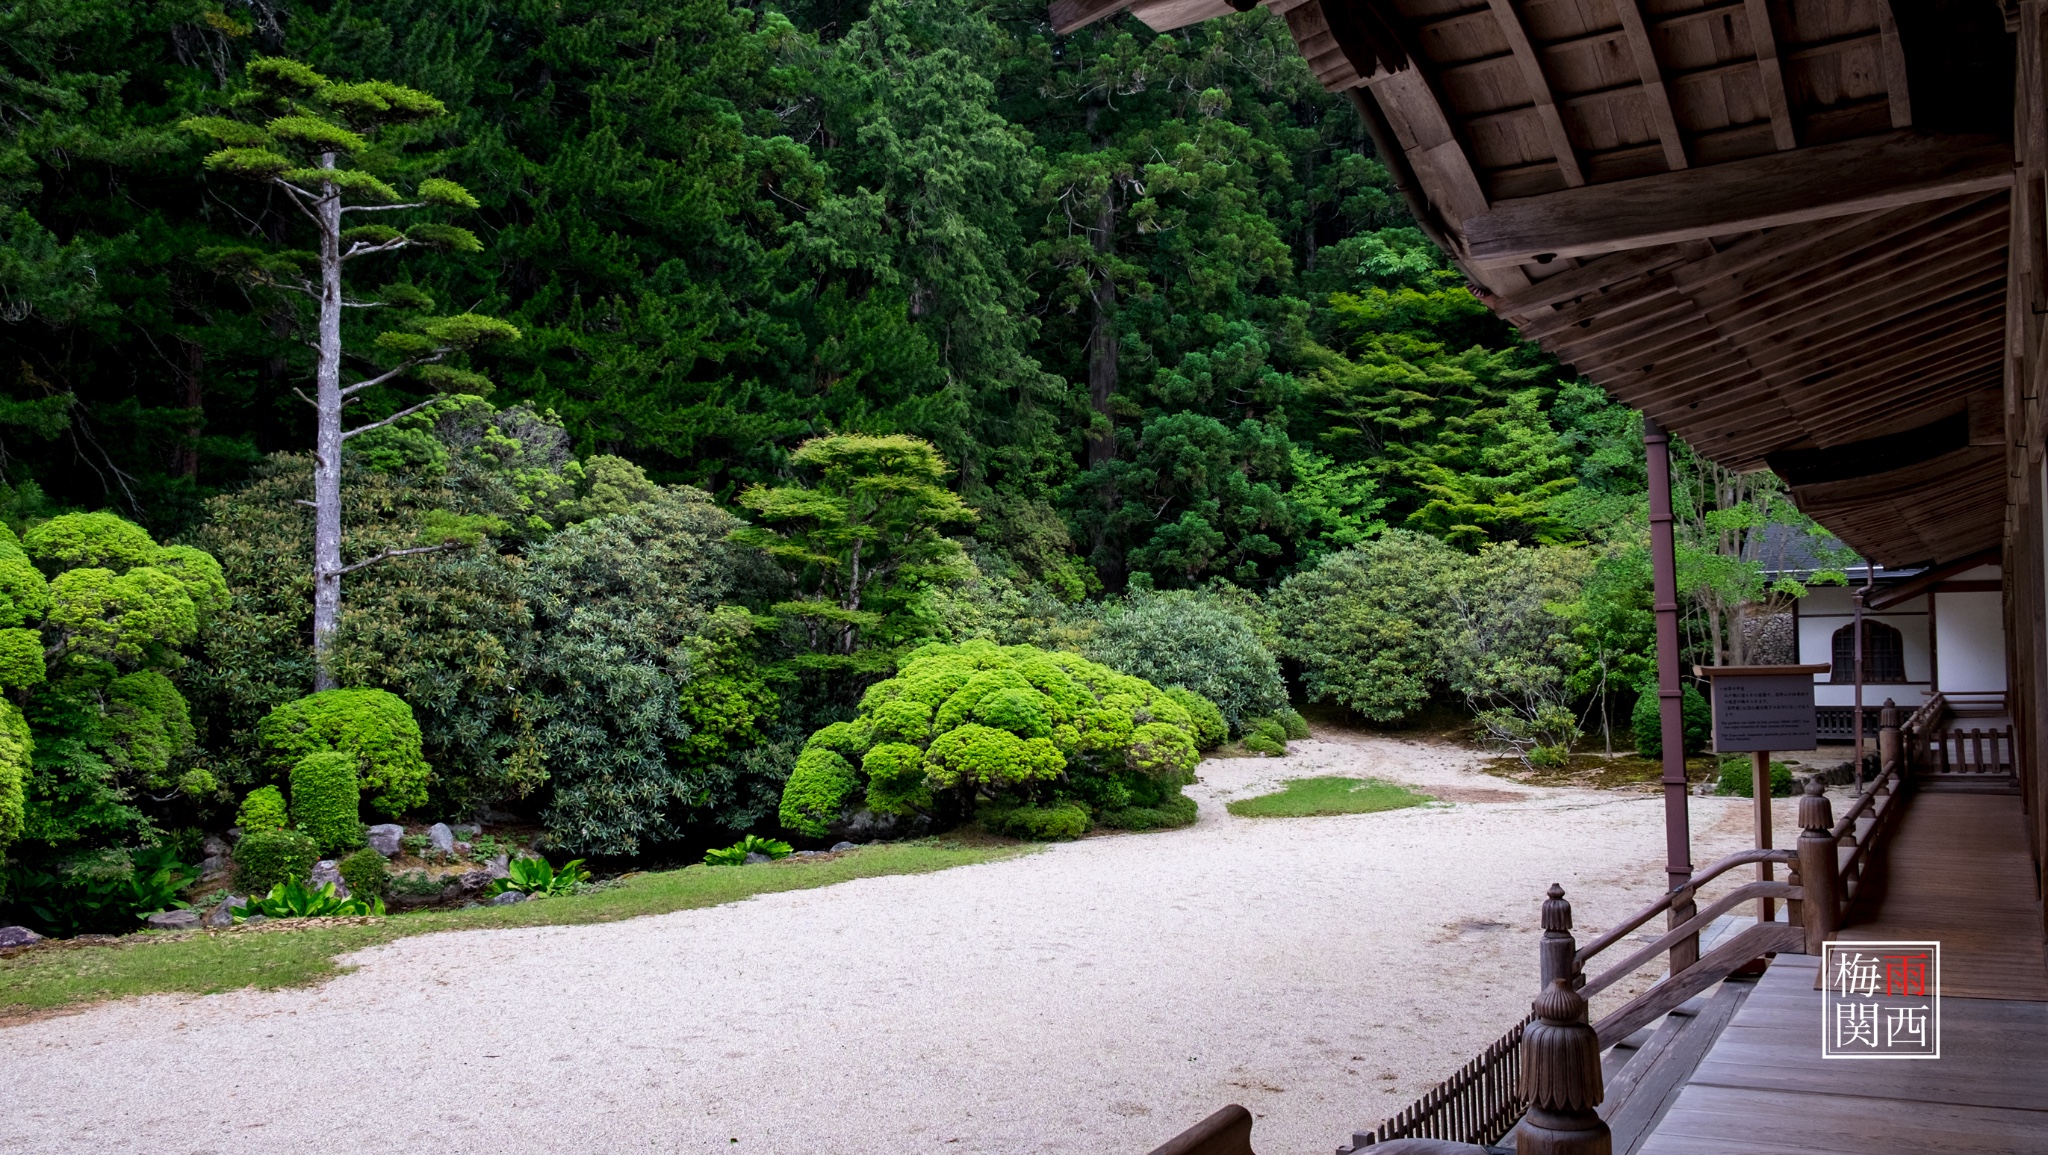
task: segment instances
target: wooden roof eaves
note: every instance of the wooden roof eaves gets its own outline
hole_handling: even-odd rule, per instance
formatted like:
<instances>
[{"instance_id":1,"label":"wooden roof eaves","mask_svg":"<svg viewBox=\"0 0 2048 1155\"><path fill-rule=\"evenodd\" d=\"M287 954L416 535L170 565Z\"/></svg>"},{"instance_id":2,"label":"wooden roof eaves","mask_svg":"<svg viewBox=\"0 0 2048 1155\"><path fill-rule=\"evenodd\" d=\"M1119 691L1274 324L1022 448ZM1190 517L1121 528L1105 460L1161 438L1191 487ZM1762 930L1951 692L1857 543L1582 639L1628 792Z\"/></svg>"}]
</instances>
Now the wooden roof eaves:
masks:
<instances>
[{"instance_id":1,"label":"wooden roof eaves","mask_svg":"<svg viewBox=\"0 0 2048 1155\"><path fill-rule=\"evenodd\" d=\"M1562 256L1589 256L1884 210L1927 201L1990 193L2012 185L2011 145L1991 137L1930 136L1909 132L1895 132L1707 166L1499 202L1462 224L1471 258L1478 265L1513 264Z\"/></svg>"},{"instance_id":2,"label":"wooden roof eaves","mask_svg":"<svg viewBox=\"0 0 2048 1155\"><path fill-rule=\"evenodd\" d=\"M1492 12L1518 66L1567 187L1584 186L1586 178L1575 148L1557 106L1557 100L1539 54L1532 43L1526 26L1511 0L1489 0Z\"/></svg>"}]
</instances>

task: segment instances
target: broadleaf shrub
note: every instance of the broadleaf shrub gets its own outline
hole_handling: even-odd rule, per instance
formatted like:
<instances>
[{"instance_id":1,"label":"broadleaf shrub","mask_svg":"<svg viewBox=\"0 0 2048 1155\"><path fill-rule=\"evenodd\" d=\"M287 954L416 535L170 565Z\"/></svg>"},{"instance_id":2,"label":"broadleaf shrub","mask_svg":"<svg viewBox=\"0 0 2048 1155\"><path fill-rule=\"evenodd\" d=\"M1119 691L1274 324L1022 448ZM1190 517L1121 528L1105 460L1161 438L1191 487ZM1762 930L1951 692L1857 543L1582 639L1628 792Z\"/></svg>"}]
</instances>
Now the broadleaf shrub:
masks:
<instances>
[{"instance_id":1,"label":"broadleaf shrub","mask_svg":"<svg viewBox=\"0 0 2048 1155\"><path fill-rule=\"evenodd\" d=\"M367 899L381 899L389 895L391 887L391 874L387 860L373 848L365 847L345 857L337 864L337 868L352 895Z\"/></svg>"},{"instance_id":2,"label":"broadleaf shrub","mask_svg":"<svg viewBox=\"0 0 2048 1155\"><path fill-rule=\"evenodd\" d=\"M295 763L291 771L290 814L299 830L315 839L324 853L361 846L363 835L359 814L360 802L357 761L354 755L337 751L319 751L307 755Z\"/></svg>"},{"instance_id":3,"label":"broadleaf shrub","mask_svg":"<svg viewBox=\"0 0 2048 1155\"><path fill-rule=\"evenodd\" d=\"M1722 760L1719 765L1716 792L1722 796L1754 797L1753 764L1749 757L1735 757ZM1788 764L1774 759L1769 766L1770 797L1790 797L1797 793L1797 784Z\"/></svg>"},{"instance_id":4,"label":"broadleaf shrub","mask_svg":"<svg viewBox=\"0 0 2048 1155\"><path fill-rule=\"evenodd\" d=\"M259 831L284 829L289 822L289 813L283 793L276 786L264 786L251 791L244 800L236 816L236 825L242 829L245 835Z\"/></svg>"},{"instance_id":5,"label":"broadleaf shrub","mask_svg":"<svg viewBox=\"0 0 2048 1155\"><path fill-rule=\"evenodd\" d=\"M313 838L300 832L286 829L267 829L246 832L233 848L237 888L251 894L263 894L285 882L305 879L319 858L319 846Z\"/></svg>"},{"instance_id":6,"label":"broadleaf shrub","mask_svg":"<svg viewBox=\"0 0 2048 1155\"><path fill-rule=\"evenodd\" d=\"M1185 591L1134 594L1119 606L1113 603L1103 623L1087 644L1087 657L1113 669L1163 687L1182 687L1212 702L1232 731L1242 731L1248 718L1286 708L1287 694L1276 659L1244 619L1213 598Z\"/></svg>"},{"instance_id":7,"label":"broadleaf shrub","mask_svg":"<svg viewBox=\"0 0 2048 1155\"><path fill-rule=\"evenodd\" d=\"M1662 758L1662 737L1660 704L1655 683L1651 682L1640 689L1631 716L1631 725L1639 756L1654 761ZM1687 682L1682 686L1681 707L1686 756L1692 756L1705 751L1712 741L1711 705L1692 683Z\"/></svg>"},{"instance_id":8,"label":"broadleaf shrub","mask_svg":"<svg viewBox=\"0 0 2048 1155\"><path fill-rule=\"evenodd\" d=\"M1187 711L1198 748L1204 750L1213 749L1228 738L1229 727L1218 706L1202 695L1179 685L1163 687L1161 691Z\"/></svg>"},{"instance_id":9,"label":"broadleaf shrub","mask_svg":"<svg viewBox=\"0 0 2048 1155\"><path fill-rule=\"evenodd\" d=\"M1142 680L1071 654L977 641L922 646L901 658L896 675L868 689L855 719L824 726L811 736L785 788L780 816L786 828L819 839L850 810L862 806L888 815L948 811L961 816L992 805L1001 813L987 821L1027 837L1077 837L1101 813L1143 807L1192 820L1192 811L1174 804L1199 759L1199 725L1179 697Z\"/></svg>"},{"instance_id":10,"label":"broadleaf shrub","mask_svg":"<svg viewBox=\"0 0 2048 1155\"><path fill-rule=\"evenodd\" d=\"M337 750L357 758L360 789L373 808L394 817L425 803L430 769L423 756L421 732L409 705L392 693L373 689L338 689L317 693L277 707L258 723L257 735L277 769L286 773L307 754Z\"/></svg>"}]
</instances>

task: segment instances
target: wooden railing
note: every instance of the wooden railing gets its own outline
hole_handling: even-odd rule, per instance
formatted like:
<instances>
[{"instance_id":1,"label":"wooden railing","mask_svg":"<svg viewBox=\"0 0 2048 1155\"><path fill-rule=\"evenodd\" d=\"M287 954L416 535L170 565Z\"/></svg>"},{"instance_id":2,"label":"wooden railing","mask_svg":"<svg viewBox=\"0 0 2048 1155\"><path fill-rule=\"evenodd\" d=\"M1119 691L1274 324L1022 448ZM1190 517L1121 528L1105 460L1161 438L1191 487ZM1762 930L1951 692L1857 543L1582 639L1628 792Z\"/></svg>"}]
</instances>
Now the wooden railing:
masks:
<instances>
[{"instance_id":1,"label":"wooden railing","mask_svg":"<svg viewBox=\"0 0 2048 1155\"><path fill-rule=\"evenodd\" d=\"M1420 1099L1338 1150L1340 1155L1402 1138L1491 1146L1518 1129L1547 1155L1605 1155L1612 1140L1596 1109L1603 1095L1598 1054L1769 953L1818 955L1870 887L1879 850L1891 834L1913 769L1927 766L1946 707L1939 695L1900 725L1898 707L1887 701L1880 717L1880 771L1836 820L1820 777L1808 777L1798 804L1799 839L1794 849L1750 849L1723 857L1580 948L1572 936L1572 910L1561 886L1552 885L1543 904L1539 956L1543 991L1532 1005L1533 1013ZM1667 976L1591 1025L1586 1000L1648 966L1740 905L1761 899L1784 900L1787 922L1759 922L1732 935L1689 966ZM1762 862L1788 866L1788 880L1745 882L1680 921L1669 912L1693 910L1699 888L1738 867ZM1665 932L1589 978L1587 966L1661 915L1668 917Z\"/></svg>"}]
</instances>

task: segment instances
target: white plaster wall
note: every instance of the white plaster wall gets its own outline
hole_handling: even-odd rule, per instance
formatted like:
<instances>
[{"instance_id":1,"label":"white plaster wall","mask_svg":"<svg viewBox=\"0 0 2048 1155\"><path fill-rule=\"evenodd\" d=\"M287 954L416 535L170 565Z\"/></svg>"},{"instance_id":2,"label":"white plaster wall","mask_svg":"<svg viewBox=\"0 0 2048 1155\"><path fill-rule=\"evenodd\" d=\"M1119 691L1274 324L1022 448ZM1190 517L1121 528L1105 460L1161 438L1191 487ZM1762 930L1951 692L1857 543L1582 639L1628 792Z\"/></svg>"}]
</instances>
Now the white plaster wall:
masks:
<instances>
[{"instance_id":1,"label":"white plaster wall","mask_svg":"<svg viewBox=\"0 0 2048 1155\"><path fill-rule=\"evenodd\" d=\"M1995 591L1978 592L1936 592L1936 641L1939 669L1939 689L1945 692L1999 692L2006 689L2005 650L2002 617L2002 595ZM1998 576L1994 566L1989 577Z\"/></svg>"},{"instance_id":2,"label":"white plaster wall","mask_svg":"<svg viewBox=\"0 0 2048 1155\"><path fill-rule=\"evenodd\" d=\"M1901 631L1907 683L1866 684L1865 705L1880 704L1888 697L1900 704L1917 707L1931 692L1926 596L1910 599L1881 613L1867 612L1866 619L1883 622ZM1804 664L1832 662L1832 634L1853 622L1852 591L1846 587L1814 587L1799 603L1799 661ZM1846 706L1854 704L1854 686L1850 683L1831 683L1828 672L1815 675L1817 706Z\"/></svg>"}]
</instances>

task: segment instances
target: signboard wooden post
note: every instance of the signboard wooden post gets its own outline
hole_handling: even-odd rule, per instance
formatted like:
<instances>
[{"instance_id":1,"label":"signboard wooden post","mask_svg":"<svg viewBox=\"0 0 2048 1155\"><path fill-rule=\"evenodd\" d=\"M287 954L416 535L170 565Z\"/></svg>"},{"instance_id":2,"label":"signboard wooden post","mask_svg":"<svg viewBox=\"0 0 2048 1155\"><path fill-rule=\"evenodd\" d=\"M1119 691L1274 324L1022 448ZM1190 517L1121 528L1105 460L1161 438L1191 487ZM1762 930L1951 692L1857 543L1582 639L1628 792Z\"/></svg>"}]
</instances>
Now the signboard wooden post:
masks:
<instances>
[{"instance_id":1,"label":"signboard wooden post","mask_svg":"<svg viewBox=\"0 0 2048 1155\"><path fill-rule=\"evenodd\" d=\"M1713 752L1721 754L1748 752L1752 755L1752 785L1757 848L1772 848L1770 753L1774 750L1807 750L1816 746L1816 723L1813 676L1830 670L1832 666L1812 665L1696 667L1697 673L1710 679L1713 722ZM1775 901L1769 897L1758 900L1758 921L1766 922L1775 920ZM1757 880L1771 881L1775 872L1771 863L1758 863Z\"/></svg>"}]
</instances>

